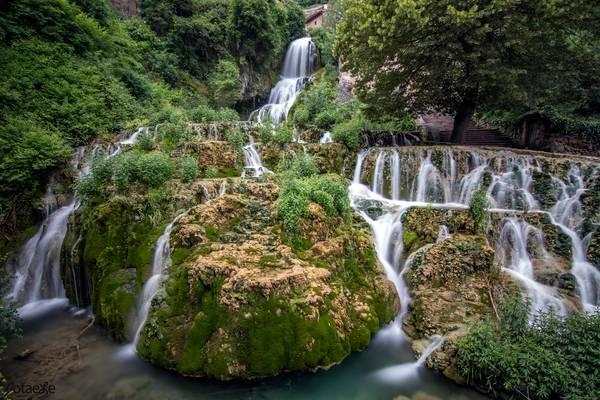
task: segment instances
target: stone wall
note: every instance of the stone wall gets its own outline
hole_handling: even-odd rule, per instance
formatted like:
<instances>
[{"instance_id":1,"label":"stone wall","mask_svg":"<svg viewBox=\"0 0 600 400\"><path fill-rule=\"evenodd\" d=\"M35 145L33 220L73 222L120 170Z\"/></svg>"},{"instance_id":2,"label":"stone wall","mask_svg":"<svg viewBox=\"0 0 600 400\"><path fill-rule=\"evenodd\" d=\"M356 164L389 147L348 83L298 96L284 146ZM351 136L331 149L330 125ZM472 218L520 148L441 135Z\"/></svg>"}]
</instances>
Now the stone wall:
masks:
<instances>
[{"instance_id":1,"label":"stone wall","mask_svg":"<svg viewBox=\"0 0 600 400\"><path fill-rule=\"evenodd\" d=\"M576 133L566 134L558 131L553 125L550 120L538 112L532 112L524 115L511 127L504 130L507 135L520 147L535 150L557 153L564 153L579 154L591 156L596 156L600 155L600 142L595 142L588 138Z\"/></svg>"}]
</instances>

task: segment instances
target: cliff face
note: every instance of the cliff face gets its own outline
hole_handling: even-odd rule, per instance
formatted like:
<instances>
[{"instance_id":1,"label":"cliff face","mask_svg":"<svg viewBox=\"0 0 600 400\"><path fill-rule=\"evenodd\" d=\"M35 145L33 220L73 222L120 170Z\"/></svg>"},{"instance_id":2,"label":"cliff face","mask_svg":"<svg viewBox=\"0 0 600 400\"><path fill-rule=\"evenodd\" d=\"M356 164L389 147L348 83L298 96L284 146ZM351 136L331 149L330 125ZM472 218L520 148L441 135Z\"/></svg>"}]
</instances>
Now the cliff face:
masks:
<instances>
[{"instance_id":1,"label":"cliff face","mask_svg":"<svg viewBox=\"0 0 600 400\"><path fill-rule=\"evenodd\" d=\"M111 5L117 10L120 15L127 17L132 17L138 15L141 10L141 0L110 0Z\"/></svg>"}]
</instances>

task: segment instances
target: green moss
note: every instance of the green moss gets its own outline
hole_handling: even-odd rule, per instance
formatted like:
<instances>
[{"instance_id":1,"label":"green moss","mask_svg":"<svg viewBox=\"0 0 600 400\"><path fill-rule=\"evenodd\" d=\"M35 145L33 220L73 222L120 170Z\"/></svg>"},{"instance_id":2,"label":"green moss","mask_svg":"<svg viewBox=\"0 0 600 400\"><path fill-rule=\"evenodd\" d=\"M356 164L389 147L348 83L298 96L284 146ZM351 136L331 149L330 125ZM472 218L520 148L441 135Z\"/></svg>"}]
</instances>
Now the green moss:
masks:
<instances>
[{"instance_id":1,"label":"green moss","mask_svg":"<svg viewBox=\"0 0 600 400\"><path fill-rule=\"evenodd\" d=\"M208 240L213 241L218 241L219 239L220 233L218 228L211 225L209 225L205 227L205 235Z\"/></svg>"},{"instance_id":2,"label":"green moss","mask_svg":"<svg viewBox=\"0 0 600 400\"><path fill-rule=\"evenodd\" d=\"M413 243L418 239L418 236L416 232L409 230L405 230L403 233L403 243L406 249L410 248Z\"/></svg>"}]
</instances>

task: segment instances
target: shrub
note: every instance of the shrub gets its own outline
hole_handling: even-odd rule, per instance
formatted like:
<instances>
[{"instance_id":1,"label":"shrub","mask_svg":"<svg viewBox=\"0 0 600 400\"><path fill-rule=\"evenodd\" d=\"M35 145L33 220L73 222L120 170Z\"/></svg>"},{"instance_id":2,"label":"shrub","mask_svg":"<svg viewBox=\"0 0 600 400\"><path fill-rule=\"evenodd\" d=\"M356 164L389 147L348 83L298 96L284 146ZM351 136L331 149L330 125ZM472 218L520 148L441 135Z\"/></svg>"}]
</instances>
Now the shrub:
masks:
<instances>
[{"instance_id":1,"label":"shrub","mask_svg":"<svg viewBox=\"0 0 600 400\"><path fill-rule=\"evenodd\" d=\"M186 183L193 181L197 177L198 167L198 163L196 159L188 156L182 156L179 161L179 168L181 180Z\"/></svg>"},{"instance_id":2,"label":"shrub","mask_svg":"<svg viewBox=\"0 0 600 400\"><path fill-rule=\"evenodd\" d=\"M294 137L294 133L293 129L289 127L284 125L279 125L275 130L275 132L273 136L273 141L281 145L292 142Z\"/></svg>"},{"instance_id":3,"label":"shrub","mask_svg":"<svg viewBox=\"0 0 600 400\"><path fill-rule=\"evenodd\" d=\"M501 392L513 393L516 397L526 392L529 398L534 399L565 398L570 399L600 399L600 314L576 314L566 317L560 317L550 314L542 314L529 321L529 305L518 297L508 299L500 305L500 324L498 329L493 321L480 322L473 326L467 335L458 341L457 364L460 373L471 383L475 383L492 394L496 395Z\"/></svg>"},{"instance_id":4,"label":"shrub","mask_svg":"<svg viewBox=\"0 0 600 400\"><path fill-rule=\"evenodd\" d=\"M315 118L315 123L319 128L324 129L329 129L338 122L338 115L335 110L330 109L326 109L318 113Z\"/></svg>"},{"instance_id":5,"label":"shrub","mask_svg":"<svg viewBox=\"0 0 600 400\"><path fill-rule=\"evenodd\" d=\"M128 190L130 182L135 182L140 175L140 171L139 162L142 154L138 152L129 152L114 158L112 173L112 179L117 190L121 192L124 192Z\"/></svg>"},{"instance_id":6,"label":"shrub","mask_svg":"<svg viewBox=\"0 0 600 400\"><path fill-rule=\"evenodd\" d=\"M230 108L220 108L216 113L216 120L220 121L231 122L236 122L240 120L239 114L234 110Z\"/></svg>"},{"instance_id":7,"label":"shrub","mask_svg":"<svg viewBox=\"0 0 600 400\"><path fill-rule=\"evenodd\" d=\"M219 173L218 169L216 167L212 166L208 166L206 169L204 174L206 178L214 178L218 177Z\"/></svg>"},{"instance_id":8,"label":"shrub","mask_svg":"<svg viewBox=\"0 0 600 400\"><path fill-rule=\"evenodd\" d=\"M282 162L279 169L285 173L289 174L289 177L298 178L310 177L319 173L314 156L309 154L302 153L294 155L291 160L285 161L285 158Z\"/></svg>"},{"instance_id":9,"label":"shrub","mask_svg":"<svg viewBox=\"0 0 600 400\"><path fill-rule=\"evenodd\" d=\"M471 216L475 222L476 233L480 234L484 234L487 229L487 209L489 205L488 202L486 191L482 189L478 191L474 194L470 204L469 212Z\"/></svg>"},{"instance_id":10,"label":"shrub","mask_svg":"<svg viewBox=\"0 0 600 400\"><path fill-rule=\"evenodd\" d=\"M201 105L191 110L191 117L194 122L202 123L215 121L217 119L217 115L216 111L207 105Z\"/></svg>"},{"instance_id":11,"label":"shrub","mask_svg":"<svg viewBox=\"0 0 600 400\"><path fill-rule=\"evenodd\" d=\"M161 135L167 148L170 148L182 143L189 142L195 138L195 134L186 124L182 123L178 124L168 123L161 126L160 129Z\"/></svg>"},{"instance_id":12,"label":"shrub","mask_svg":"<svg viewBox=\"0 0 600 400\"><path fill-rule=\"evenodd\" d=\"M247 140L246 135L238 128L231 128L226 131L224 135L225 139L234 150L240 150L246 144Z\"/></svg>"},{"instance_id":13,"label":"shrub","mask_svg":"<svg viewBox=\"0 0 600 400\"><path fill-rule=\"evenodd\" d=\"M332 217L337 214L345 220L349 222L351 215L351 211L348 197L346 184L342 178L336 175L328 174L330 175L319 175L306 178L292 178L285 181L283 187L282 191L277 201L277 213L278 217L282 222L283 227L286 232L294 234L298 232L299 225L301 218L307 215L308 211L308 206L311 201L321 205L326 212L328 216Z\"/></svg>"},{"instance_id":14,"label":"shrub","mask_svg":"<svg viewBox=\"0 0 600 400\"><path fill-rule=\"evenodd\" d=\"M151 134L147 131L142 131L137 137L136 144L135 142L135 147L141 150L145 151L149 151L153 149L154 145L154 139L152 134Z\"/></svg>"},{"instance_id":15,"label":"shrub","mask_svg":"<svg viewBox=\"0 0 600 400\"><path fill-rule=\"evenodd\" d=\"M299 106L294 110L293 117L293 122L298 125L303 126L307 126L310 122L310 113L307 108L303 107L304 106Z\"/></svg>"},{"instance_id":16,"label":"shrub","mask_svg":"<svg viewBox=\"0 0 600 400\"><path fill-rule=\"evenodd\" d=\"M273 138L274 134L274 129L272 125L270 124L264 124L260 126L259 130L259 134L261 143L265 144L270 142Z\"/></svg>"},{"instance_id":17,"label":"shrub","mask_svg":"<svg viewBox=\"0 0 600 400\"><path fill-rule=\"evenodd\" d=\"M139 179L148 185L156 187L162 184L171 178L174 172L174 167L172 162L166 154L158 152L152 152L154 153L143 154L139 159L137 167L139 172Z\"/></svg>"},{"instance_id":18,"label":"shrub","mask_svg":"<svg viewBox=\"0 0 600 400\"><path fill-rule=\"evenodd\" d=\"M335 126L332 132L332 136L333 140L337 142L342 143L350 149L354 149L358 146L364 123L361 117L356 116L349 121Z\"/></svg>"}]
</instances>

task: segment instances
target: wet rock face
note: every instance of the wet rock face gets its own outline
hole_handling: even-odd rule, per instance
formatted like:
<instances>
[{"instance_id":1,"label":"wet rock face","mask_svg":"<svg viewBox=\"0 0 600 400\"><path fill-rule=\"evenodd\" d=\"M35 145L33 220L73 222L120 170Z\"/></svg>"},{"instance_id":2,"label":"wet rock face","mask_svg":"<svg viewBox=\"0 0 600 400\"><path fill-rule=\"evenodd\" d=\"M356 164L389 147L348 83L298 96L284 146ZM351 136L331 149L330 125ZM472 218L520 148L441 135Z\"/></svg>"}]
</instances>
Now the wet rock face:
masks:
<instances>
[{"instance_id":1,"label":"wet rock face","mask_svg":"<svg viewBox=\"0 0 600 400\"><path fill-rule=\"evenodd\" d=\"M385 277L377 261L368 230L345 224L341 219L328 219L319 205L311 204L308 217L301 228L302 240L292 241L282 233L275 217L275 201L279 188L274 182L248 182L244 190L196 207L175 226L172 237L172 266L162 291L155 298L138 347L139 354L152 363L192 376L211 376L219 379L250 378L274 375L282 371L293 371L327 367L340 361L352 351L364 348L381 325L393 319L399 307L394 287Z\"/></svg>"}]
</instances>

